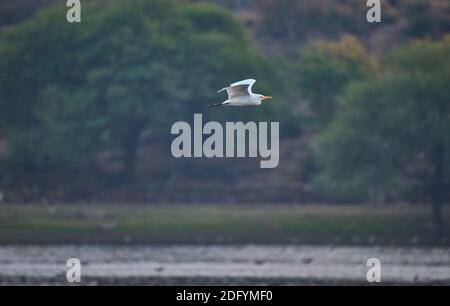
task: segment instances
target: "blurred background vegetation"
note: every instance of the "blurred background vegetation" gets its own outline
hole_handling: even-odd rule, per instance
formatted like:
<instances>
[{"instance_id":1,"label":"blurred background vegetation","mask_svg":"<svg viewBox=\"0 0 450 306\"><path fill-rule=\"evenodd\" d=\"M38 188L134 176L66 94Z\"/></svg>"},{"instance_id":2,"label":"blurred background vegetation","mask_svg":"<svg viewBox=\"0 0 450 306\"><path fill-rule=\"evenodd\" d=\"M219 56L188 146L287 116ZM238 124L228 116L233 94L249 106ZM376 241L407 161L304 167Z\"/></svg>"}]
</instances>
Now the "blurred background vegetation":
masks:
<instances>
[{"instance_id":1,"label":"blurred background vegetation","mask_svg":"<svg viewBox=\"0 0 450 306\"><path fill-rule=\"evenodd\" d=\"M380 205L396 202L431 203L434 225L440 235L444 233L443 205L450 200L450 5L447 0L382 0L382 23L367 23L365 1L234 0L200 1L164 0L82 1L82 23L67 23L65 1L48 0L34 1L0 1L0 200L7 203L116 202L223 202L244 203L353 202ZM174 159L170 153L170 126L178 120L191 121L193 113L203 113L204 121L280 121L280 165L273 170L259 169L257 159ZM258 80L253 90L274 96L274 102L258 108L205 110L203 105L223 101L216 91L229 83L250 77Z\"/></svg>"}]
</instances>

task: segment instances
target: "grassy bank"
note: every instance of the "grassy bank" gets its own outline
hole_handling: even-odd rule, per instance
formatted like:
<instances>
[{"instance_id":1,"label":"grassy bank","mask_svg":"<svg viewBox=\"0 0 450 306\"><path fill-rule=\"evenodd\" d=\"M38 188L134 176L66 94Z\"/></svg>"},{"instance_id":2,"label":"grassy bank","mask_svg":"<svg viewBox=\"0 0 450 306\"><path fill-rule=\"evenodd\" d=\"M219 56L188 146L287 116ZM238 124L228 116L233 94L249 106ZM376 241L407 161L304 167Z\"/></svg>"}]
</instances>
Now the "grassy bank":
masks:
<instances>
[{"instance_id":1,"label":"grassy bank","mask_svg":"<svg viewBox=\"0 0 450 306\"><path fill-rule=\"evenodd\" d=\"M377 207L362 205L358 206L316 205L215 205L118 205L66 205L56 206L0 205L0 244L30 243L34 244L47 243L285 243L336 244L411 245L429 245L434 243L429 208L425 206L413 206L401 205ZM447 225L447 238L449 235L450 214L447 209L445 218Z\"/></svg>"}]
</instances>

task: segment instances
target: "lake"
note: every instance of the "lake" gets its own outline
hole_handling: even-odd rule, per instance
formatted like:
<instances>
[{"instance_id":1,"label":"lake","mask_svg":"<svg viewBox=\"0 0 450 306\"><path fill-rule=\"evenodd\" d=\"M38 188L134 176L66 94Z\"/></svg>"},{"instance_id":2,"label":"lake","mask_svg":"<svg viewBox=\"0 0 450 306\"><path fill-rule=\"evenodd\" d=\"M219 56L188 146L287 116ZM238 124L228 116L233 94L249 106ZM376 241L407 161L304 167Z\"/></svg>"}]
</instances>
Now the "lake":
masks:
<instances>
[{"instance_id":1,"label":"lake","mask_svg":"<svg viewBox=\"0 0 450 306\"><path fill-rule=\"evenodd\" d=\"M21 284L69 284L66 279L67 259L74 257L81 260L81 285L88 285L210 285L214 284L235 285L267 285L368 284L366 275L369 268L366 264L369 258L378 258L381 263L381 282L387 284L450 284L450 248L381 247L352 247L279 245L165 245L145 246L113 245L56 245L54 246L0 246L0 284L16 285Z\"/></svg>"}]
</instances>

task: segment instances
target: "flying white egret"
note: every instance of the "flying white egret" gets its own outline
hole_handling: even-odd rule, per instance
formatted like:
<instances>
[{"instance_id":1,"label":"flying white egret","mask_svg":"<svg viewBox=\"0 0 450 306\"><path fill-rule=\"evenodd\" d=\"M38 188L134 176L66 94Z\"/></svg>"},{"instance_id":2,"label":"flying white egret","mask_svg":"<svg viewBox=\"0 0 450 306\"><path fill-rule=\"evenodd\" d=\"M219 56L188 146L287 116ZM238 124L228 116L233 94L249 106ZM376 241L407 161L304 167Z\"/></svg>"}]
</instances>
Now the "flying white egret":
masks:
<instances>
[{"instance_id":1,"label":"flying white egret","mask_svg":"<svg viewBox=\"0 0 450 306\"><path fill-rule=\"evenodd\" d=\"M228 87L226 87L218 91L219 93L226 90L228 95L228 99L222 103L207 105L207 107L213 107L226 105L237 106L253 106L260 105L262 101L267 99L271 99L273 97L259 94L252 93L252 87L256 81L253 79L246 79L232 84Z\"/></svg>"}]
</instances>

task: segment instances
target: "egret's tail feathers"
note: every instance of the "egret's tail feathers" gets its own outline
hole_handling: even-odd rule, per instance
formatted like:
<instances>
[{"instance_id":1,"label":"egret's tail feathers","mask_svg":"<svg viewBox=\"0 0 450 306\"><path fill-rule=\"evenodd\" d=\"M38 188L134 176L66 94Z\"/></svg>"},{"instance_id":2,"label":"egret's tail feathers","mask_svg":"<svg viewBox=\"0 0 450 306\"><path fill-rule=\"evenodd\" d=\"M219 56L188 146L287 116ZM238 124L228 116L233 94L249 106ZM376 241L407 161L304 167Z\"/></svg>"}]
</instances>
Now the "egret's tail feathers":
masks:
<instances>
[{"instance_id":1,"label":"egret's tail feathers","mask_svg":"<svg viewBox=\"0 0 450 306\"><path fill-rule=\"evenodd\" d=\"M217 104L206 105L206 107L216 107L221 106L226 104L221 103L217 103Z\"/></svg>"}]
</instances>

